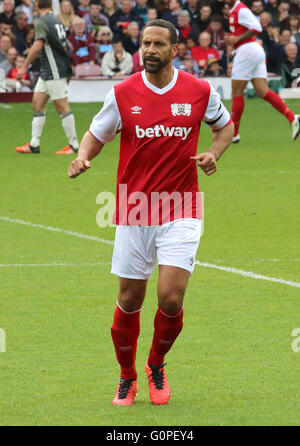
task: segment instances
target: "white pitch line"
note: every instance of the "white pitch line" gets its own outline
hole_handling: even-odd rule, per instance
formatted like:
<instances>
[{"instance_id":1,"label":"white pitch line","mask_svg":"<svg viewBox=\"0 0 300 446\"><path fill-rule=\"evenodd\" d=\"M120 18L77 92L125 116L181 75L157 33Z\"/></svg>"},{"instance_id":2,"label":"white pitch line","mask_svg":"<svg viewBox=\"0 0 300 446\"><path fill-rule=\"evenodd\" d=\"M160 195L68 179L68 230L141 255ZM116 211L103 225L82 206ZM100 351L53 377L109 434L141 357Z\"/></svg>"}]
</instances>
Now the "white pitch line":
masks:
<instances>
[{"instance_id":1,"label":"white pitch line","mask_svg":"<svg viewBox=\"0 0 300 446\"><path fill-rule=\"evenodd\" d=\"M211 268L236 274L254 279L258 279L288 285L294 287L300 288L300 283L298 282L292 281L288 281L280 278L276 278L270 277L255 273L251 271L245 271L243 270L230 267L215 265L210 263L204 262L195 261L195 264L199 265L199 266Z\"/></svg>"},{"instance_id":2,"label":"white pitch line","mask_svg":"<svg viewBox=\"0 0 300 446\"><path fill-rule=\"evenodd\" d=\"M62 263L54 262L52 263L31 263L25 264L21 263L9 264L0 264L0 268L22 267L74 267L86 267L104 265L111 265L111 262L98 262L88 263L90 262L74 264L76 263Z\"/></svg>"},{"instance_id":3,"label":"white pitch line","mask_svg":"<svg viewBox=\"0 0 300 446\"><path fill-rule=\"evenodd\" d=\"M211 263L195 261L195 263L199 266L215 269L240 275L244 277L248 277L254 279L258 279L267 281L275 283L279 283L293 287L300 288L300 282L290 281L284 280L284 279L265 276L251 271L246 271L230 267L212 264ZM99 238L99 237L89 235L61 228L49 226L33 223L18 219L13 219L9 217L4 216L0 216L0 220L12 223L25 225L31 227L62 233L80 238L86 239L111 245L114 245L114 241Z\"/></svg>"},{"instance_id":4,"label":"white pitch line","mask_svg":"<svg viewBox=\"0 0 300 446\"><path fill-rule=\"evenodd\" d=\"M114 245L114 241L99 238L99 237L89 235L57 227L48 226L29 222L19 219L13 219L9 217L4 216L0 216L0 220L12 223L20 224L25 225L31 227L42 229L50 231L58 232L73 236L80 238L99 242L111 245Z\"/></svg>"}]
</instances>

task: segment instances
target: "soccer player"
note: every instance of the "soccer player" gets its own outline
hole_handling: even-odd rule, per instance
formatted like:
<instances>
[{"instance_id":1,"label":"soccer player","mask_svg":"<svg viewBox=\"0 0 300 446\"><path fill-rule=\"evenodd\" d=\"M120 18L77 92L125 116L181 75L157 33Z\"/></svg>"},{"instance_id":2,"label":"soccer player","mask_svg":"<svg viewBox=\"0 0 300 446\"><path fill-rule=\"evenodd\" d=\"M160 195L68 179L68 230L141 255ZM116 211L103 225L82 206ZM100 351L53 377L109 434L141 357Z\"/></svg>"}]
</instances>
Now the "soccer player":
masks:
<instances>
[{"instance_id":1,"label":"soccer player","mask_svg":"<svg viewBox=\"0 0 300 446\"><path fill-rule=\"evenodd\" d=\"M213 87L206 81L172 67L172 61L177 51L177 35L175 27L169 21L155 20L145 26L142 38L142 56L145 70L134 74L110 90L100 111L94 118L79 147L78 157L70 164L68 174L73 179L91 167L90 161L97 156L105 143L112 140L117 133L121 131L120 156L117 178L117 206L115 219L117 224L111 272L119 277L119 292L111 332L116 354L121 370L120 381L113 401L113 405L131 405L137 393L137 373L135 365L137 342L140 330L140 313L145 296L147 284L157 260L159 266L158 291L158 308L155 316L153 340L145 367L148 379L150 399L154 405L167 404L170 398L170 389L165 370L165 356L174 343L183 326L183 301L189 278L193 270L201 233L201 215L196 211L199 195L197 172L197 165L208 175L215 173L217 161L231 142L233 135L233 126L230 116ZM206 152L196 155L200 125L203 120L209 124L213 131L212 143ZM154 203L158 193L162 199L166 195L176 197L165 213L162 201ZM140 202L138 213L133 203ZM191 199L185 200L188 193ZM178 211L184 208L184 213Z\"/></svg>"},{"instance_id":2,"label":"soccer player","mask_svg":"<svg viewBox=\"0 0 300 446\"><path fill-rule=\"evenodd\" d=\"M235 54L231 78L232 78L232 119L235 127L233 143L237 143L240 141L239 128L241 119L244 109L244 91L249 81L251 81L258 95L262 98L267 101L278 111L285 116L292 126L292 139L294 140L300 135L300 116L293 113L288 107L278 94L269 89L267 81L266 56L262 46L256 42L256 35L263 30L260 24L248 7L238 0L225 0L231 9L229 19L230 30L231 34L225 38L227 44L233 45L235 49Z\"/></svg>"},{"instance_id":3,"label":"soccer player","mask_svg":"<svg viewBox=\"0 0 300 446\"><path fill-rule=\"evenodd\" d=\"M38 6L39 18L35 22L35 40L22 66L18 71L17 78L21 79L28 69L33 60L40 56L41 64L40 76L35 87L32 102L33 109L32 134L31 141L23 146L16 147L16 151L20 153L40 153L40 140L46 119L45 105L50 97L53 101L54 105L62 120L62 125L69 143L64 149L55 153L64 155L77 153L79 144L77 138L76 133L74 116L69 107L67 95L68 95L67 78L72 75L72 71L69 58L66 51L66 33L63 25L52 13L52 0L38 0Z\"/></svg>"}]
</instances>

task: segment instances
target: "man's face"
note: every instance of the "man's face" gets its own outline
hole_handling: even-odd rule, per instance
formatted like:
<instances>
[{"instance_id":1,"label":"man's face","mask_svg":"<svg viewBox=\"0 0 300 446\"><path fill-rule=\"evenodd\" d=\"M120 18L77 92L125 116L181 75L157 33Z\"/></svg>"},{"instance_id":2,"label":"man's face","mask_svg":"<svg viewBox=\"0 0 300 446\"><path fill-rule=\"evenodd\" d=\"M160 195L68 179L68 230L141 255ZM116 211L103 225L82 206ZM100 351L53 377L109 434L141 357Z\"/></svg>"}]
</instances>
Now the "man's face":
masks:
<instances>
[{"instance_id":1,"label":"man's face","mask_svg":"<svg viewBox=\"0 0 300 446\"><path fill-rule=\"evenodd\" d=\"M129 35L133 38L135 39L138 38L139 34L139 26L136 24L131 24L130 28L128 30Z\"/></svg>"},{"instance_id":2,"label":"man's face","mask_svg":"<svg viewBox=\"0 0 300 446\"><path fill-rule=\"evenodd\" d=\"M151 21L156 19L157 17L157 10L154 8L149 8L147 14L148 20Z\"/></svg>"},{"instance_id":3,"label":"man's face","mask_svg":"<svg viewBox=\"0 0 300 446\"><path fill-rule=\"evenodd\" d=\"M173 57L175 57L177 50L177 44L172 45L170 39L170 34L168 29L160 27L154 26L145 29L142 40L142 57L144 66L146 71L150 73L158 73L166 66L172 62Z\"/></svg>"},{"instance_id":4,"label":"man's face","mask_svg":"<svg viewBox=\"0 0 300 446\"><path fill-rule=\"evenodd\" d=\"M196 8L198 1L199 0L187 0L188 5L189 7L194 9L195 8Z\"/></svg>"},{"instance_id":5,"label":"man's face","mask_svg":"<svg viewBox=\"0 0 300 446\"><path fill-rule=\"evenodd\" d=\"M178 46L177 55L180 59L184 59L183 58L187 53L187 49L185 44L183 43L179 43Z\"/></svg>"},{"instance_id":6,"label":"man's face","mask_svg":"<svg viewBox=\"0 0 300 446\"><path fill-rule=\"evenodd\" d=\"M291 43L287 45L286 44L285 50L286 54L288 58L288 59L293 61L296 60L298 52L298 49L296 44Z\"/></svg>"},{"instance_id":7,"label":"man's face","mask_svg":"<svg viewBox=\"0 0 300 446\"><path fill-rule=\"evenodd\" d=\"M279 39L281 44L283 45L287 45L290 41L291 34L289 30L284 30L280 35Z\"/></svg>"},{"instance_id":8,"label":"man's face","mask_svg":"<svg viewBox=\"0 0 300 446\"><path fill-rule=\"evenodd\" d=\"M131 9L132 9L131 0L123 0L122 3L122 9L123 13L127 14L130 13Z\"/></svg>"},{"instance_id":9,"label":"man's face","mask_svg":"<svg viewBox=\"0 0 300 446\"><path fill-rule=\"evenodd\" d=\"M210 24L210 26L213 32L218 32L220 29L222 25L220 24L222 23L211 21Z\"/></svg>"},{"instance_id":10,"label":"man's face","mask_svg":"<svg viewBox=\"0 0 300 446\"><path fill-rule=\"evenodd\" d=\"M9 37L4 35L3 35L0 40L0 48L1 48L3 52L7 53L8 50L11 46L11 41Z\"/></svg>"},{"instance_id":11,"label":"man's face","mask_svg":"<svg viewBox=\"0 0 300 446\"><path fill-rule=\"evenodd\" d=\"M91 5L90 6L90 16L93 18L98 18L100 11L101 7L99 5L93 4Z\"/></svg>"},{"instance_id":12,"label":"man's face","mask_svg":"<svg viewBox=\"0 0 300 446\"><path fill-rule=\"evenodd\" d=\"M266 13L262 13L260 16L260 22L263 29L265 29L269 24L271 20L270 15Z\"/></svg>"},{"instance_id":13,"label":"man's face","mask_svg":"<svg viewBox=\"0 0 300 446\"><path fill-rule=\"evenodd\" d=\"M14 4L10 1L12 0L4 0L3 5L3 12L6 13L11 13L14 9Z\"/></svg>"},{"instance_id":14,"label":"man's face","mask_svg":"<svg viewBox=\"0 0 300 446\"><path fill-rule=\"evenodd\" d=\"M122 42L117 42L113 44L114 52L116 54L121 54L123 51L123 47Z\"/></svg>"},{"instance_id":15,"label":"man's face","mask_svg":"<svg viewBox=\"0 0 300 446\"><path fill-rule=\"evenodd\" d=\"M257 15L261 14L263 10L263 6L261 2L259 1L254 1L251 7L251 11L255 14Z\"/></svg>"},{"instance_id":16,"label":"man's face","mask_svg":"<svg viewBox=\"0 0 300 446\"><path fill-rule=\"evenodd\" d=\"M199 35L199 43L201 47L205 48L209 47L211 40L210 34L206 33L208 32L204 32Z\"/></svg>"},{"instance_id":17,"label":"man's face","mask_svg":"<svg viewBox=\"0 0 300 446\"><path fill-rule=\"evenodd\" d=\"M78 22L73 24L73 27L75 34L80 35L82 35L84 31L85 27L85 26L84 22Z\"/></svg>"},{"instance_id":18,"label":"man's face","mask_svg":"<svg viewBox=\"0 0 300 446\"><path fill-rule=\"evenodd\" d=\"M15 64L17 69L20 69L25 59L23 56L18 56L17 55Z\"/></svg>"},{"instance_id":19,"label":"man's face","mask_svg":"<svg viewBox=\"0 0 300 446\"><path fill-rule=\"evenodd\" d=\"M7 57L8 61L13 65L14 65L16 60L17 54L16 48L12 47L8 50Z\"/></svg>"},{"instance_id":20,"label":"man's face","mask_svg":"<svg viewBox=\"0 0 300 446\"><path fill-rule=\"evenodd\" d=\"M177 19L178 26L181 28L187 28L189 25L189 18L185 17L178 16Z\"/></svg>"},{"instance_id":21,"label":"man's face","mask_svg":"<svg viewBox=\"0 0 300 446\"><path fill-rule=\"evenodd\" d=\"M278 10L280 14L284 14L288 15L289 11L289 8L290 6L288 2L283 2L278 5Z\"/></svg>"},{"instance_id":22,"label":"man's face","mask_svg":"<svg viewBox=\"0 0 300 446\"><path fill-rule=\"evenodd\" d=\"M18 28L22 30L27 23L28 22L28 18L26 14L21 14L16 20Z\"/></svg>"},{"instance_id":23,"label":"man's face","mask_svg":"<svg viewBox=\"0 0 300 446\"><path fill-rule=\"evenodd\" d=\"M211 12L211 8L208 6L203 6L200 11L202 21L203 20L208 20L210 16Z\"/></svg>"}]
</instances>

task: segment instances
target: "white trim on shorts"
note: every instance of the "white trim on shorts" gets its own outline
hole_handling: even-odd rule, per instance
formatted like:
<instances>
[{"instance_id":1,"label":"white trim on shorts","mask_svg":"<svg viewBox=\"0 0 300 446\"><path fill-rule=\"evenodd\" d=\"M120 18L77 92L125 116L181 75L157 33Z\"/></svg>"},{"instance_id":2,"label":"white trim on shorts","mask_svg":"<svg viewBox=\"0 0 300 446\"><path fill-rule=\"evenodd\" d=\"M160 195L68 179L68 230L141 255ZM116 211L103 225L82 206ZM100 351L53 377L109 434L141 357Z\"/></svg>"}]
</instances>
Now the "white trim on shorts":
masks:
<instances>
[{"instance_id":1,"label":"white trim on shorts","mask_svg":"<svg viewBox=\"0 0 300 446\"><path fill-rule=\"evenodd\" d=\"M202 229L202 220L190 218L175 220L159 226L117 226L116 231L111 273L123 278L142 280L146 280L150 278L157 262L160 265L166 265L181 268L193 273L196 255L200 240Z\"/></svg>"}]
</instances>

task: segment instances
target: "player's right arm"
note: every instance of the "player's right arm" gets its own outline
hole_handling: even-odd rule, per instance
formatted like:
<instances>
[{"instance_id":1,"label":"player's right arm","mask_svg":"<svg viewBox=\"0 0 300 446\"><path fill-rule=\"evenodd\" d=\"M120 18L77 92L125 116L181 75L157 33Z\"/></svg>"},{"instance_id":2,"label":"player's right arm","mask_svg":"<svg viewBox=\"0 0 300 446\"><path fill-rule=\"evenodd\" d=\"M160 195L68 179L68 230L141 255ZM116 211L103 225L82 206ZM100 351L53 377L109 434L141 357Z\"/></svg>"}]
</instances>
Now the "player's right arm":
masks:
<instances>
[{"instance_id":1,"label":"player's right arm","mask_svg":"<svg viewBox=\"0 0 300 446\"><path fill-rule=\"evenodd\" d=\"M120 131L122 127L121 119L114 93L113 87L106 96L103 107L98 114L94 117L89 129L82 138L78 152L78 157L69 165L68 173L70 178L74 178L84 172L91 167L90 161L98 155L105 143L111 141L119 130Z\"/></svg>"},{"instance_id":2,"label":"player's right arm","mask_svg":"<svg viewBox=\"0 0 300 446\"><path fill-rule=\"evenodd\" d=\"M35 40L31 48L30 49L28 54L24 62L19 70L18 69L17 78L19 80L21 80L26 72L27 72L29 67L35 59L39 56L44 44L43 40Z\"/></svg>"}]
</instances>

